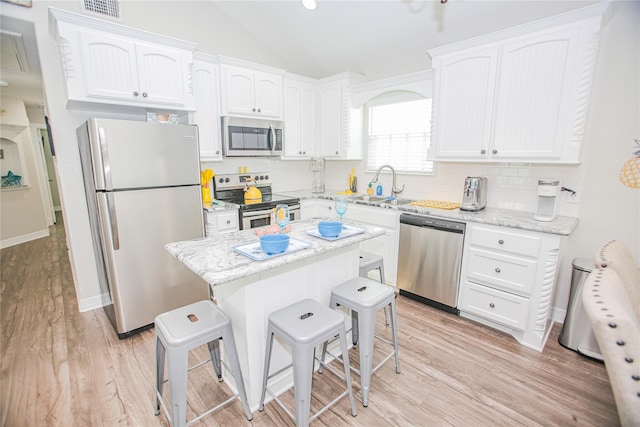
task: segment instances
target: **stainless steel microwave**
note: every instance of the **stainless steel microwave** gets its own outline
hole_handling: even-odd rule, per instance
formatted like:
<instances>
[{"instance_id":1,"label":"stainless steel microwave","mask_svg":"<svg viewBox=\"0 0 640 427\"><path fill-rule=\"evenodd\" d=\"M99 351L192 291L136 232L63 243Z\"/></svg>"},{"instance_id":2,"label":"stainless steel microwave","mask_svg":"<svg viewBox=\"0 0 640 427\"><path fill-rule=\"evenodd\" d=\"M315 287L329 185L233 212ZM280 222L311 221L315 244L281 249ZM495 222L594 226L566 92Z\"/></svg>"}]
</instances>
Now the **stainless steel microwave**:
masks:
<instances>
[{"instance_id":1,"label":"stainless steel microwave","mask_svg":"<svg viewBox=\"0 0 640 427\"><path fill-rule=\"evenodd\" d=\"M228 157L265 156L278 156L283 154L283 122L270 120L234 117L227 116L222 118L222 124L223 154Z\"/></svg>"}]
</instances>

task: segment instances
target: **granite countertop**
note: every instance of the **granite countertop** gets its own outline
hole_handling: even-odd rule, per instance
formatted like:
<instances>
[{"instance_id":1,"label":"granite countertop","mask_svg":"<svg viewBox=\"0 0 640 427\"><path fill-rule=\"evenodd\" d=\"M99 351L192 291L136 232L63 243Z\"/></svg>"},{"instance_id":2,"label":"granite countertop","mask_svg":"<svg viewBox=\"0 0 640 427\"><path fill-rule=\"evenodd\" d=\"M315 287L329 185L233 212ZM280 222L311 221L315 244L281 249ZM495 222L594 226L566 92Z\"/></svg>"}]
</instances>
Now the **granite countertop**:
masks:
<instances>
[{"instance_id":1,"label":"granite countertop","mask_svg":"<svg viewBox=\"0 0 640 427\"><path fill-rule=\"evenodd\" d=\"M347 196L350 202L360 204L377 207L383 209L394 209L402 212L426 215L468 222L473 222L546 233L568 236L574 231L578 223L578 218L559 216L552 221L546 222L533 220L533 212L494 208L489 207L479 211L471 212L458 209L448 210L415 206L408 204L399 206L395 206L353 199L363 194L357 195ZM339 190L334 191L328 190L323 193L313 193L309 190L298 190L300 191L279 192L277 193L305 199L318 199L333 200L337 194Z\"/></svg>"},{"instance_id":2,"label":"granite countertop","mask_svg":"<svg viewBox=\"0 0 640 427\"><path fill-rule=\"evenodd\" d=\"M237 210L239 209L238 205L231 203L224 202L219 200L214 200L209 203L203 203L203 207L205 211L212 212L227 210Z\"/></svg>"},{"instance_id":3,"label":"granite countertop","mask_svg":"<svg viewBox=\"0 0 640 427\"><path fill-rule=\"evenodd\" d=\"M311 236L306 231L317 229L317 225L320 220L316 218L311 220L300 220L291 222L291 230L288 234L293 238L309 243L309 248L259 261L252 260L246 256L236 252L232 247L246 243L257 242L260 238L253 232L260 229L242 230L230 233L220 234L210 237L166 244L165 249L211 285L219 285L255 274L274 269L287 264L361 242L384 234L384 230L377 227L345 220L345 224L363 228L366 232L341 239L331 241Z\"/></svg>"}]
</instances>

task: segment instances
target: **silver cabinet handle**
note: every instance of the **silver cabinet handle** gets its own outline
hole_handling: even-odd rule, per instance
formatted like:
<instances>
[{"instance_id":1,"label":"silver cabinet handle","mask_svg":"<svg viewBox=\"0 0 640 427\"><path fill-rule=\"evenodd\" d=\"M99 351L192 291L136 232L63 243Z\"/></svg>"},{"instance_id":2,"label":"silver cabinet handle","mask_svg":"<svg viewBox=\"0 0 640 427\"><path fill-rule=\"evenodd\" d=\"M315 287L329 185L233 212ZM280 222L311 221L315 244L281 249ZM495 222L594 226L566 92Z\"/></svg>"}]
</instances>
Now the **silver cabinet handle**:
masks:
<instances>
[{"instance_id":1,"label":"silver cabinet handle","mask_svg":"<svg viewBox=\"0 0 640 427\"><path fill-rule=\"evenodd\" d=\"M261 109L259 108L256 110L259 112L261 112Z\"/></svg>"},{"instance_id":2,"label":"silver cabinet handle","mask_svg":"<svg viewBox=\"0 0 640 427\"><path fill-rule=\"evenodd\" d=\"M138 91L134 91L133 94L135 97L139 96L139 92Z\"/></svg>"},{"instance_id":3,"label":"silver cabinet handle","mask_svg":"<svg viewBox=\"0 0 640 427\"><path fill-rule=\"evenodd\" d=\"M338 155L339 154L339 150L338 152L337 150L335 154Z\"/></svg>"},{"instance_id":4,"label":"silver cabinet handle","mask_svg":"<svg viewBox=\"0 0 640 427\"><path fill-rule=\"evenodd\" d=\"M492 152L492 154L497 154L498 151L494 149Z\"/></svg>"},{"instance_id":5,"label":"silver cabinet handle","mask_svg":"<svg viewBox=\"0 0 640 427\"><path fill-rule=\"evenodd\" d=\"M495 304L493 303L491 303L489 304L490 308L495 308Z\"/></svg>"},{"instance_id":6,"label":"silver cabinet handle","mask_svg":"<svg viewBox=\"0 0 640 427\"><path fill-rule=\"evenodd\" d=\"M487 151L483 149L482 151L481 149L481 153L483 156L486 152Z\"/></svg>"},{"instance_id":7,"label":"silver cabinet handle","mask_svg":"<svg viewBox=\"0 0 640 427\"><path fill-rule=\"evenodd\" d=\"M500 273L501 271L501 269L497 267L496 266L495 271L496 273Z\"/></svg>"},{"instance_id":8,"label":"silver cabinet handle","mask_svg":"<svg viewBox=\"0 0 640 427\"><path fill-rule=\"evenodd\" d=\"M502 239L501 239L497 242L501 245L504 244L504 240Z\"/></svg>"},{"instance_id":9,"label":"silver cabinet handle","mask_svg":"<svg viewBox=\"0 0 640 427\"><path fill-rule=\"evenodd\" d=\"M256 112L256 108L252 108L252 112Z\"/></svg>"},{"instance_id":10,"label":"silver cabinet handle","mask_svg":"<svg viewBox=\"0 0 640 427\"><path fill-rule=\"evenodd\" d=\"M226 223L229 224L230 224L230 220L227 220Z\"/></svg>"},{"instance_id":11,"label":"silver cabinet handle","mask_svg":"<svg viewBox=\"0 0 640 427\"><path fill-rule=\"evenodd\" d=\"M219 154L220 153L218 149L216 152L216 154Z\"/></svg>"},{"instance_id":12,"label":"silver cabinet handle","mask_svg":"<svg viewBox=\"0 0 640 427\"><path fill-rule=\"evenodd\" d=\"M142 96L146 98L148 96L146 92L144 92L143 91Z\"/></svg>"}]
</instances>

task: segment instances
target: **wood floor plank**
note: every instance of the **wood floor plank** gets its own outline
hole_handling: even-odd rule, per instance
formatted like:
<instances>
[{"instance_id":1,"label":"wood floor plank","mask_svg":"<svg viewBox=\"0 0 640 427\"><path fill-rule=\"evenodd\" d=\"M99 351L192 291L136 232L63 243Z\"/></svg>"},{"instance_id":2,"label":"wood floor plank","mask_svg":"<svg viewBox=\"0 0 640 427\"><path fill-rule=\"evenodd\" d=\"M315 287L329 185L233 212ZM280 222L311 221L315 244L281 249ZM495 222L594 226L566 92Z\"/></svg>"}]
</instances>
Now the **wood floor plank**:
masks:
<instances>
[{"instance_id":1,"label":"wood floor plank","mask_svg":"<svg viewBox=\"0 0 640 427\"><path fill-rule=\"evenodd\" d=\"M545 350L540 353L520 345L512 337L464 318L440 311L403 297L397 297L398 325L402 373L396 374L392 359L373 375L368 407L364 408L358 400L358 417L351 417L348 399L343 399L313 422L317 426L596 426L617 427L619 423L613 397L604 365L561 347L557 341L561 326L555 324ZM119 341L102 309L79 314L63 222L60 217L49 237L0 250L0 319L0 421L2 426L168 426L165 415L155 416L154 331L150 330ZM278 405L269 402L262 413L255 410L253 422L246 421L240 402L236 402L194 424L201 427L236 426L275 427L295 425ZM229 390L218 382L210 366L206 365L190 374L188 417L193 417L229 395ZM343 385L333 374L314 374L312 406L316 409L340 392ZM204 347L195 350L190 358L192 362L205 359L208 353ZM379 315L377 324L378 332L388 338L391 332ZM376 342L375 360L381 360L387 347ZM354 392L357 399L361 398L358 377L354 376ZM355 367L359 363L356 351L351 351L350 360ZM282 398L293 406L293 392L289 391Z\"/></svg>"}]
</instances>

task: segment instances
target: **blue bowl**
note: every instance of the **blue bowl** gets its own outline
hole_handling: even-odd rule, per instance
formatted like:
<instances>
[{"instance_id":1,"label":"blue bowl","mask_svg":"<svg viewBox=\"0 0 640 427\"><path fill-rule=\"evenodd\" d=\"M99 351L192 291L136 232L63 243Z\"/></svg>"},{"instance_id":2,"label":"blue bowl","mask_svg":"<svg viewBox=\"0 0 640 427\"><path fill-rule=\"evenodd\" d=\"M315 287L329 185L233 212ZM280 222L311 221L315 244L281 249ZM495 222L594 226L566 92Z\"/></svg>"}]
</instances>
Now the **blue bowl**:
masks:
<instances>
[{"instance_id":1,"label":"blue bowl","mask_svg":"<svg viewBox=\"0 0 640 427\"><path fill-rule=\"evenodd\" d=\"M271 234L269 235L265 235L260 237L260 245L263 251L270 255L277 254L281 253L285 251L289 245L290 241L289 235L283 234Z\"/></svg>"},{"instance_id":2,"label":"blue bowl","mask_svg":"<svg viewBox=\"0 0 640 427\"><path fill-rule=\"evenodd\" d=\"M318 223L318 230L322 236L327 237L337 237L342 230L343 225L341 222L333 221L323 221Z\"/></svg>"}]
</instances>

